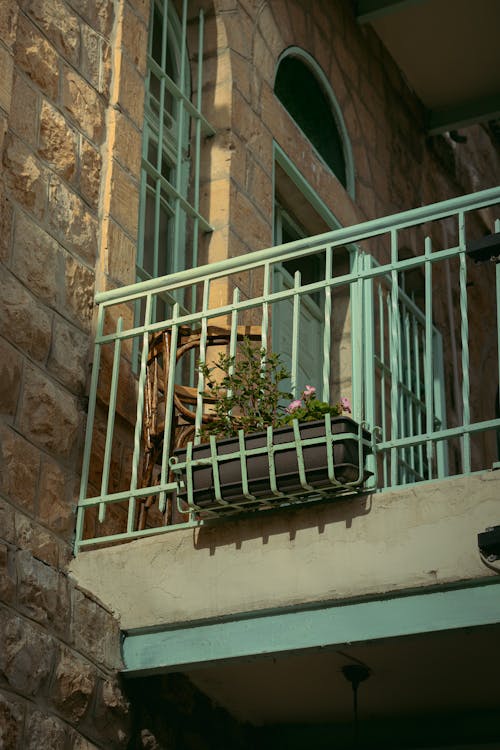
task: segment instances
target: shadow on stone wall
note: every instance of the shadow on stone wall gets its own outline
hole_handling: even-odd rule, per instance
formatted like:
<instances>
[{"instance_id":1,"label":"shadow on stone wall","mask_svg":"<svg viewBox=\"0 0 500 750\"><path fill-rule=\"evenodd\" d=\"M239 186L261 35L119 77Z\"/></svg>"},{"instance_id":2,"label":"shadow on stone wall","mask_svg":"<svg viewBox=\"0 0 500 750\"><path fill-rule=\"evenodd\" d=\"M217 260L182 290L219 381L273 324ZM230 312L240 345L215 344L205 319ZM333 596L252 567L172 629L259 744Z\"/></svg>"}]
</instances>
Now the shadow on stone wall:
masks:
<instances>
[{"instance_id":1,"label":"shadow on stone wall","mask_svg":"<svg viewBox=\"0 0 500 750\"><path fill-rule=\"evenodd\" d=\"M132 732L128 750L221 750L226 747L235 750L251 750L258 746L255 728L248 725L241 724L202 693L183 674L168 674L134 679L127 682L125 686L131 705L132 715Z\"/></svg>"}]
</instances>

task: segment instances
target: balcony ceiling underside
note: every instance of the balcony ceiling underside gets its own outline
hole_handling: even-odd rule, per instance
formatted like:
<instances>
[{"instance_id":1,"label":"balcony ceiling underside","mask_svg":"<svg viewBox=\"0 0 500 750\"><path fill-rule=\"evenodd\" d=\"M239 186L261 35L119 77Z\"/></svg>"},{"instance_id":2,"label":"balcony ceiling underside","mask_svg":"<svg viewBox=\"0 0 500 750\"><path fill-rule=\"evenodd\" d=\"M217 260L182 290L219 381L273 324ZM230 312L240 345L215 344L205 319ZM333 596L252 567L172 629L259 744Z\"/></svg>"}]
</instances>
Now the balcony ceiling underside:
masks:
<instances>
[{"instance_id":1,"label":"balcony ceiling underside","mask_svg":"<svg viewBox=\"0 0 500 750\"><path fill-rule=\"evenodd\" d=\"M355 663L368 665L372 675L359 686L359 720L371 722L395 722L426 717L450 717L498 710L498 693L496 683L500 661L498 645L500 625L482 627L346 645L338 650L301 653L228 665L221 665L188 672L190 679L208 696L240 720L255 725L341 725L352 721L353 708L351 687L342 674L342 666Z\"/></svg>"},{"instance_id":2,"label":"balcony ceiling underside","mask_svg":"<svg viewBox=\"0 0 500 750\"><path fill-rule=\"evenodd\" d=\"M494 120L500 117L500 47L498 43L498 30L500 26L500 3L496 0L375 0L358 0L356 5L358 22L371 25L428 111L428 132L433 133L460 128L476 122Z\"/></svg>"}]
</instances>

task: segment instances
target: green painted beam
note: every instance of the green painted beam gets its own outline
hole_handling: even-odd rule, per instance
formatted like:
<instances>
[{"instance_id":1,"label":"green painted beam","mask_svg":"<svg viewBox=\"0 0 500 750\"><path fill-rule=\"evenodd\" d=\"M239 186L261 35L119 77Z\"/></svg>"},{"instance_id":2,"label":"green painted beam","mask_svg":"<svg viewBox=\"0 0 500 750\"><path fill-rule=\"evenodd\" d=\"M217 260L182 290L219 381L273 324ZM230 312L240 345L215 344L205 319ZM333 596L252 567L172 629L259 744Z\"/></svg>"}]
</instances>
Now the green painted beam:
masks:
<instances>
[{"instance_id":1,"label":"green painted beam","mask_svg":"<svg viewBox=\"0 0 500 750\"><path fill-rule=\"evenodd\" d=\"M254 658L313 649L329 648L357 642L500 623L500 582L496 578L493 583L452 590L417 594L335 606L330 605L315 609L265 613L251 613L217 622L190 623L177 627L167 627L153 632L131 631L125 633L122 648L125 675L136 676L160 672L181 671L233 660Z\"/></svg>"},{"instance_id":2,"label":"green painted beam","mask_svg":"<svg viewBox=\"0 0 500 750\"><path fill-rule=\"evenodd\" d=\"M498 93L484 97L455 106L447 108L432 110L427 113L427 129L430 135L432 135L452 130L456 130L472 124L496 119L500 117L500 92Z\"/></svg>"},{"instance_id":3,"label":"green painted beam","mask_svg":"<svg viewBox=\"0 0 500 750\"><path fill-rule=\"evenodd\" d=\"M381 17L398 11L409 5L413 5L417 3L421 3L424 0L358 0L356 7L356 17L359 23L369 23Z\"/></svg>"}]
</instances>

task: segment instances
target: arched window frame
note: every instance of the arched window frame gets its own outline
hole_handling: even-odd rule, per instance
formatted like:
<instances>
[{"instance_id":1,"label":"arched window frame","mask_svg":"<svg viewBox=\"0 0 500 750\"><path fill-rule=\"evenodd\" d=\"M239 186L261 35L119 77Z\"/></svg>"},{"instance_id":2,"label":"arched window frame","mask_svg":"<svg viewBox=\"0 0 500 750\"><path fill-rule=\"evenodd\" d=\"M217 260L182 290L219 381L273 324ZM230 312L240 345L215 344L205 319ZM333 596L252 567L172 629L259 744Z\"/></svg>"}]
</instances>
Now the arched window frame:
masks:
<instances>
[{"instance_id":1,"label":"arched window frame","mask_svg":"<svg viewBox=\"0 0 500 750\"><path fill-rule=\"evenodd\" d=\"M346 184L345 188L351 197L355 198L355 176L353 155L349 137L340 106L335 96L327 76L317 62L308 52L297 46L291 46L283 51L278 59L276 67L273 88L275 87L276 78L280 65L285 58L290 57L298 58L305 65L309 68L318 81L330 106L333 118L342 146L345 165L346 179ZM333 174L335 173L322 156L292 115L287 109L294 122L311 145L318 157Z\"/></svg>"}]
</instances>

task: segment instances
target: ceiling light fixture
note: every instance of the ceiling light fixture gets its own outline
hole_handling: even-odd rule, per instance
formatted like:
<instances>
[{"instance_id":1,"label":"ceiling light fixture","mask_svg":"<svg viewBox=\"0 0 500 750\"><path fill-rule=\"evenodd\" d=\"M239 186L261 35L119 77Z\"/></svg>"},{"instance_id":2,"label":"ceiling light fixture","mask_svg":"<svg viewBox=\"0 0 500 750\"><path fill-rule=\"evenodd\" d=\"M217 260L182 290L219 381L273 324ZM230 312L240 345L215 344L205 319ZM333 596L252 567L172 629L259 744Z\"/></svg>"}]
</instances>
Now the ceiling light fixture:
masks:
<instances>
[{"instance_id":1,"label":"ceiling light fixture","mask_svg":"<svg viewBox=\"0 0 500 750\"><path fill-rule=\"evenodd\" d=\"M358 747L358 706L357 693L360 682L367 680L371 674L371 670L366 665L360 664L349 664L342 667L342 672L344 676L351 684L353 692L354 733L354 746Z\"/></svg>"}]
</instances>

